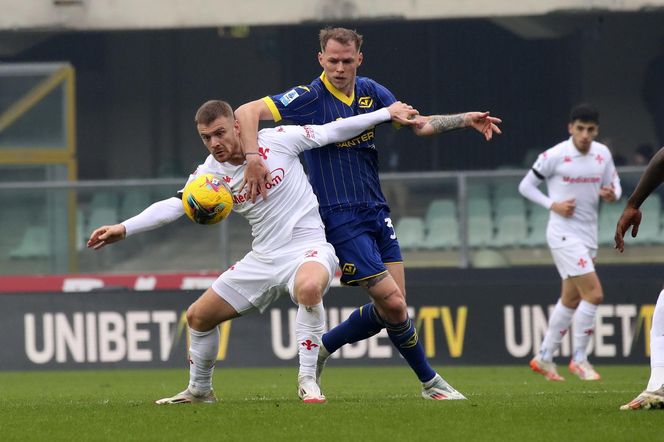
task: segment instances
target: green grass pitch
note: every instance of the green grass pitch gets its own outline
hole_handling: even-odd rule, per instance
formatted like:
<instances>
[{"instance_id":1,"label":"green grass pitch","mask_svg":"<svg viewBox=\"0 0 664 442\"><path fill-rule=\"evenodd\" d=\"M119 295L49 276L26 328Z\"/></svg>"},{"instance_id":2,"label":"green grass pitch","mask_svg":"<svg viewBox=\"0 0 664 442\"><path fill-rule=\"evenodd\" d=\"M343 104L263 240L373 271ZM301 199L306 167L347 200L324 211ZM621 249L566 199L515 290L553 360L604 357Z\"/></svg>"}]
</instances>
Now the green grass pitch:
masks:
<instances>
[{"instance_id":1,"label":"green grass pitch","mask_svg":"<svg viewBox=\"0 0 664 442\"><path fill-rule=\"evenodd\" d=\"M442 375L468 397L468 401L425 401L420 396L419 384L407 367L327 368L323 385L328 400L326 404L303 404L296 396L296 369L216 369L214 381L219 403L210 405L155 406L153 400L175 394L185 387L189 373L184 370L125 370L0 373L0 440L77 440L256 440L365 441L379 440L426 441L432 440L523 441L657 440L663 412L658 410L621 412L618 406L629 401L645 386L649 373L648 366L599 366L603 381L583 382L570 376L562 383L548 382L525 366L475 367L438 367Z\"/></svg>"}]
</instances>

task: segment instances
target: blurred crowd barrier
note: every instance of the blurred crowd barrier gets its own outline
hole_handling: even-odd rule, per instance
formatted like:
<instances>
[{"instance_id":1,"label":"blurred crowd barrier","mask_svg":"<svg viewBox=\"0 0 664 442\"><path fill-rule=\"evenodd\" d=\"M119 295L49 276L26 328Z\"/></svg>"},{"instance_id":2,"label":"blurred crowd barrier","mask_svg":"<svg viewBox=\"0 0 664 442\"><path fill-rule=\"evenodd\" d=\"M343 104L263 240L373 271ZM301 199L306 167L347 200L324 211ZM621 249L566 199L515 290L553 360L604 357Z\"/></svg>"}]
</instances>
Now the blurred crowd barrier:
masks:
<instances>
[{"instance_id":1,"label":"blurred crowd barrier","mask_svg":"<svg viewBox=\"0 0 664 442\"><path fill-rule=\"evenodd\" d=\"M184 179L109 180L99 181L55 181L29 180L25 177L38 177L26 166L17 167L4 177L21 176L21 180L0 182L0 275L32 275L41 274L221 271L241 258L251 249L251 231L245 220L234 214L217 226L196 225L185 217L163 227L134 236L96 251L86 247L86 242L94 228L120 222L138 213L155 201L174 196L184 184ZM521 197L516 187L526 170L392 173L382 175L383 190L392 209L391 220L402 248L407 267L497 267L554 265L544 238L549 212ZM642 168L620 168L623 190L622 200L612 204L601 203L599 211L599 263L641 264L664 262L663 212L659 193L649 198L643 208L644 217L638 238L628 238L625 253L620 254L612 248L615 226L627 197L638 181Z\"/></svg>"}]
</instances>

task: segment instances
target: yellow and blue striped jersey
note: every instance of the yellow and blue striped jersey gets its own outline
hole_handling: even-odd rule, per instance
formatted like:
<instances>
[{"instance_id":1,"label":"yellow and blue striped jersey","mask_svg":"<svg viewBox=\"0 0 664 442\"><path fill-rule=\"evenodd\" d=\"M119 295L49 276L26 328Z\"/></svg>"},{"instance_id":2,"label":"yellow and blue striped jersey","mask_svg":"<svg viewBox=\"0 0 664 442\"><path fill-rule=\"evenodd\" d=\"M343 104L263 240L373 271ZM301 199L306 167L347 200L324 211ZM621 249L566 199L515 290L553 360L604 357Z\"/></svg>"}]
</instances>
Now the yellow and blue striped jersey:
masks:
<instances>
[{"instance_id":1,"label":"yellow and blue striped jersey","mask_svg":"<svg viewBox=\"0 0 664 442\"><path fill-rule=\"evenodd\" d=\"M375 128L372 127L353 139L304 152L310 182L318 198L323 217L334 210L362 207L388 206L381 190L378 173L378 156L374 142ZM328 123L338 119L373 111L389 105L396 101L395 97L388 89L371 79L364 77L357 77L354 93L349 97L339 91L326 79L324 73L306 86L297 86L283 93L265 97L264 101L268 106L276 122L284 119L299 125Z\"/></svg>"}]
</instances>

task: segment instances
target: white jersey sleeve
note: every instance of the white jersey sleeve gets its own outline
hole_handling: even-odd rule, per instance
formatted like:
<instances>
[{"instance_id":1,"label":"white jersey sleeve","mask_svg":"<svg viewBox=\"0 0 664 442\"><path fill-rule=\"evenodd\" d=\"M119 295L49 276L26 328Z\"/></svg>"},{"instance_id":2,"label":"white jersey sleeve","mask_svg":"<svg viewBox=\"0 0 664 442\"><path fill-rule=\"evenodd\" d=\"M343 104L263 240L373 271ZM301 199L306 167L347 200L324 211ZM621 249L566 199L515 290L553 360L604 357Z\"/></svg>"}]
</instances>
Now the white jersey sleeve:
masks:
<instances>
[{"instance_id":1,"label":"white jersey sleeve","mask_svg":"<svg viewBox=\"0 0 664 442\"><path fill-rule=\"evenodd\" d=\"M540 154L532 167L532 169L537 177L543 180L552 175L555 171L558 161L558 156L555 148L552 148Z\"/></svg>"},{"instance_id":2,"label":"white jersey sleeve","mask_svg":"<svg viewBox=\"0 0 664 442\"><path fill-rule=\"evenodd\" d=\"M609 152L608 160L608 164L609 163L604 172L602 180L602 186L612 186L617 200L621 198L622 194L622 189L620 179L618 174L612 157Z\"/></svg>"},{"instance_id":3,"label":"white jersey sleeve","mask_svg":"<svg viewBox=\"0 0 664 442\"><path fill-rule=\"evenodd\" d=\"M541 178L537 177L534 171L530 170L522 180L519 185L518 189L521 195L533 202L540 205L546 209L550 209L554 201L541 191L538 186L542 183Z\"/></svg>"},{"instance_id":4,"label":"white jersey sleeve","mask_svg":"<svg viewBox=\"0 0 664 442\"><path fill-rule=\"evenodd\" d=\"M388 108L383 108L376 111L347 118L338 120L322 125L288 126L281 126L275 129L276 133L289 138L278 144L288 147L290 153L297 155L305 150L320 147L352 138L360 134L367 129L380 123L391 120L391 116Z\"/></svg>"},{"instance_id":5,"label":"white jersey sleeve","mask_svg":"<svg viewBox=\"0 0 664 442\"><path fill-rule=\"evenodd\" d=\"M122 222L125 227L127 237L139 233L155 229L169 223L173 222L184 214L184 209L181 200L174 197L157 202L151 205L139 214Z\"/></svg>"}]
</instances>

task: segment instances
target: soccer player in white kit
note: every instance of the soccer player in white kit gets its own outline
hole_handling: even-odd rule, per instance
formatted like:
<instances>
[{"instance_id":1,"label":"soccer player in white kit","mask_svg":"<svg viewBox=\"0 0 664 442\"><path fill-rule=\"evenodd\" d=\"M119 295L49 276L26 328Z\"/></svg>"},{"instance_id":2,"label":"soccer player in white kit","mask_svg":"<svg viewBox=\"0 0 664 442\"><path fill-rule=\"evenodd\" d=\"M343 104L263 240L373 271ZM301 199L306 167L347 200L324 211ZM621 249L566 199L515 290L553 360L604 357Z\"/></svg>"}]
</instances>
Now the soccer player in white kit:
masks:
<instances>
[{"instance_id":1,"label":"soccer player in white kit","mask_svg":"<svg viewBox=\"0 0 664 442\"><path fill-rule=\"evenodd\" d=\"M368 128L391 119L402 125L413 125L417 111L402 103L394 103L388 108L318 126L284 126L260 131L258 136L259 152L272 173L272 182L268 189L269 199L252 202L242 187L246 162L239 136L241 130L230 104L214 99L202 105L195 117L198 132L210 154L190 177L189 182L200 174L213 173L225 182L233 195L234 211L245 217L252 227L252 249L246 256L223 273L187 310L190 339L190 379L188 388L174 396L156 401L157 404L216 402L212 386L212 376L219 345L219 324L254 310L261 312L273 301L286 292L298 306L296 318L296 335L299 351L298 395L306 403L324 402L325 398L316 383L315 372L320 340L325 328L325 315L322 299L336 272L338 261L333 247L326 241L324 227L318 211L318 203L297 156L305 150L343 141L358 135ZM92 233L87 246L96 249L138 233L156 228L175 220L184 214L181 198L173 197L155 203L136 216L116 225L100 227Z\"/></svg>"},{"instance_id":2,"label":"soccer player in white kit","mask_svg":"<svg viewBox=\"0 0 664 442\"><path fill-rule=\"evenodd\" d=\"M546 234L549 247L562 281L561 295L551 315L539 353L529 362L532 370L543 375L547 380L564 381L563 377L558 374L553 357L569 328L573 323L573 357L569 364L569 371L583 380L597 380L601 377L587 360L587 347L594 330L597 306L603 301L603 290L594 268L594 261L597 255L598 209L600 197L607 202L613 202L620 198L622 192L619 178L609 149L604 145L594 141L599 130L599 115L595 108L587 104L580 104L571 110L568 127L570 138L540 154L532 168L519 184L519 191L525 197L551 211ZM547 184L548 196L537 188L544 179Z\"/></svg>"},{"instance_id":3,"label":"soccer player in white kit","mask_svg":"<svg viewBox=\"0 0 664 442\"><path fill-rule=\"evenodd\" d=\"M662 290L658 297L653 315L650 333L650 347L651 373L646 389L630 402L621 406L620 410L657 409L664 409L664 290ZM664 181L664 148L661 148L653 157L649 163L636 188L628 200L625 208L617 224L615 236L615 248L622 253L624 249L624 237L627 231L632 227L632 238L637 236L642 214L639 208L652 191Z\"/></svg>"}]
</instances>

